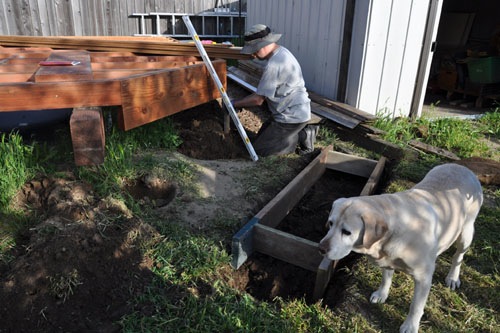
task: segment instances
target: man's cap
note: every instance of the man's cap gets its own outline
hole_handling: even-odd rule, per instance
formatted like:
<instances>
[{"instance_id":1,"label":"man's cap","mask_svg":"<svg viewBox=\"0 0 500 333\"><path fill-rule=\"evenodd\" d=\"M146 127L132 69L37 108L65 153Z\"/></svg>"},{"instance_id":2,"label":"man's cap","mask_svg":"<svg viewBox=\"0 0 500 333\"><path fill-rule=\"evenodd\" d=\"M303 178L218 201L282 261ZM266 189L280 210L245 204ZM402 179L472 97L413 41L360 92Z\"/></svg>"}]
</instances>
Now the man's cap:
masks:
<instances>
[{"instance_id":1,"label":"man's cap","mask_svg":"<svg viewBox=\"0 0 500 333\"><path fill-rule=\"evenodd\" d=\"M272 34L270 28L265 25L261 24L253 25L249 31L245 32L244 39L244 46L240 52L246 54L253 54L257 52L262 48L270 44L277 42L281 38L281 34Z\"/></svg>"}]
</instances>

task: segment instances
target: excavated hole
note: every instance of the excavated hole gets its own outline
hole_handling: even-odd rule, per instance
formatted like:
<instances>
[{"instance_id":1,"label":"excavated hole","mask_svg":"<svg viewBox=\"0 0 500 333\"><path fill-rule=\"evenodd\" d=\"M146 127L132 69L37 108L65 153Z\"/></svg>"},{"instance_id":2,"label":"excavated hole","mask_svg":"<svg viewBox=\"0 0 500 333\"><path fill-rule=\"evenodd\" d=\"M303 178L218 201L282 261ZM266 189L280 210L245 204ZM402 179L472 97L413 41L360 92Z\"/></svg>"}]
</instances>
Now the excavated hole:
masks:
<instances>
[{"instance_id":1,"label":"excavated hole","mask_svg":"<svg viewBox=\"0 0 500 333\"><path fill-rule=\"evenodd\" d=\"M323 176L315 183L283 221L278 225L276 229L316 242L320 241L327 232L326 224L333 201L338 198L356 196L360 194L367 179L331 170L327 170ZM239 284L238 288L247 292L259 300L271 301L278 296L285 299L302 298L309 302L311 301L315 283L316 273L285 262L260 253L254 253L234 274L234 280ZM333 306L342 300L342 293L346 288L348 281L348 275L343 268L352 267L359 256L353 254L341 260L324 295L323 302Z\"/></svg>"},{"instance_id":2,"label":"excavated hole","mask_svg":"<svg viewBox=\"0 0 500 333\"><path fill-rule=\"evenodd\" d=\"M138 203L152 206L156 208L168 205L176 196L177 188L174 184L162 179L147 175L133 180L132 180L125 184L124 188L127 193L129 193Z\"/></svg>"}]
</instances>

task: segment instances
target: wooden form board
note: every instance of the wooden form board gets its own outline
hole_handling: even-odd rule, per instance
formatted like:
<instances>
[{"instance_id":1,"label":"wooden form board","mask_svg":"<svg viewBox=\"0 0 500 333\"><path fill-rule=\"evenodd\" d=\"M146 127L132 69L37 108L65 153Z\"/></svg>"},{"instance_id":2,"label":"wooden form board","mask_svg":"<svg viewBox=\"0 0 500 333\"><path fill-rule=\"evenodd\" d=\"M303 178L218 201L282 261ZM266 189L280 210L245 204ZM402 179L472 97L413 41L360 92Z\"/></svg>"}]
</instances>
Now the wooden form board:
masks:
<instances>
[{"instance_id":1,"label":"wooden form board","mask_svg":"<svg viewBox=\"0 0 500 333\"><path fill-rule=\"evenodd\" d=\"M382 157L377 161L332 151L332 147L328 146L274 198L241 229L233 236L232 245L232 265L236 270L245 262L252 253L259 252L308 270L317 272L317 276L313 298L318 300L322 296L331 276L336 263L324 258L319 254L318 243L275 229L316 181L323 175L326 169L333 170L364 177L368 179L360 195L369 195L373 193L381 178L387 158Z\"/></svg>"}]
</instances>

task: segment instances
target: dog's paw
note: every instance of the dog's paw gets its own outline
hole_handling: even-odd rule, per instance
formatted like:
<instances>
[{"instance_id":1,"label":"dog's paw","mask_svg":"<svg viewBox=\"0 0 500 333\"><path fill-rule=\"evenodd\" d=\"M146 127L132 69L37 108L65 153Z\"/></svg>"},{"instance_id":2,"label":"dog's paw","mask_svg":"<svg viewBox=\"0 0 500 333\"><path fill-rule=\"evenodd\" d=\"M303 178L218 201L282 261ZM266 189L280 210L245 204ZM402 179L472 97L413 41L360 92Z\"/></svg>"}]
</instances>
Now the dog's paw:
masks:
<instances>
[{"instance_id":1,"label":"dog's paw","mask_svg":"<svg viewBox=\"0 0 500 333\"><path fill-rule=\"evenodd\" d=\"M446 284L450 289L454 290L459 288L461 284L461 282L459 278L454 279L448 275L445 280Z\"/></svg>"},{"instance_id":2,"label":"dog's paw","mask_svg":"<svg viewBox=\"0 0 500 333\"><path fill-rule=\"evenodd\" d=\"M371 294L370 301L372 303L384 303L386 300L388 296L388 294L385 294L378 290Z\"/></svg>"},{"instance_id":3,"label":"dog's paw","mask_svg":"<svg viewBox=\"0 0 500 333\"><path fill-rule=\"evenodd\" d=\"M407 319L400 327L399 333L418 333L418 323L416 326L415 324L410 322Z\"/></svg>"},{"instance_id":4,"label":"dog's paw","mask_svg":"<svg viewBox=\"0 0 500 333\"><path fill-rule=\"evenodd\" d=\"M459 277L460 271L459 266L457 265L452 265L449 272L446 277L445 281L447 286L451 289L454 290L459 288L461 284Z\"/></svg>"}]
</instances>

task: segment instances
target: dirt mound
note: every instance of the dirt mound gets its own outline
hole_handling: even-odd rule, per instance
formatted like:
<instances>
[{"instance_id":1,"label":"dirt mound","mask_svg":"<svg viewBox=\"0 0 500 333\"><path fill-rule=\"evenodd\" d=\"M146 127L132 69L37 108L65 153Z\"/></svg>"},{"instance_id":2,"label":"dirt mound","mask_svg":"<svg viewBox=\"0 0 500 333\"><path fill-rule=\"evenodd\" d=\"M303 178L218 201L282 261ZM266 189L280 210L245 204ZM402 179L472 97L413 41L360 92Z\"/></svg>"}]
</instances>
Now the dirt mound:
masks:
<instances>
[{"instance_id":1,"label":"dirt mound","mask_svg":"<svg viewBox=\"0 0 500 333\"><path fill-rule=\"evenodd\" d=\"M0 283L0 332L54 332L81 331L108 332L119 331L120 327L115 324L123 315L132 311L133 307L127 300L142 293L144 287L151 283L152 273L137 247L140 242L151 241L157 236L155 230L135 217L122 204L111 199L99 199L88 185L74 180L46 178L28 183L17 197L17 204L28 204L44 217L40 223L27 231L20 240L21 246L16 247L15 259L7 266L2 267Z\"/></svg>"},{"instance_id":2,"label":"dirt mound","mask_svg":"<svg viewBox=\"0 0 500 333\"><path fill-rule=\"evenodd\" d=\"M172 116L172 120L178 124L179 133L183 142L178 149L180 153L193 158L206 160L225 159L250 158L246 147L242 138L237 130L235 125L229 117L224 120L225 110L223 110L218 102L214 101L203 106L181 112ZM262 119L253 112L243 111L238 114L240 121L244 125L247 136L252 140L262 123ZM225 125L225 120L230 129L227 133L224 129Z\"/></svg>"}]
</instances>

